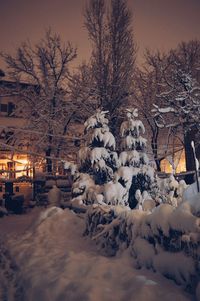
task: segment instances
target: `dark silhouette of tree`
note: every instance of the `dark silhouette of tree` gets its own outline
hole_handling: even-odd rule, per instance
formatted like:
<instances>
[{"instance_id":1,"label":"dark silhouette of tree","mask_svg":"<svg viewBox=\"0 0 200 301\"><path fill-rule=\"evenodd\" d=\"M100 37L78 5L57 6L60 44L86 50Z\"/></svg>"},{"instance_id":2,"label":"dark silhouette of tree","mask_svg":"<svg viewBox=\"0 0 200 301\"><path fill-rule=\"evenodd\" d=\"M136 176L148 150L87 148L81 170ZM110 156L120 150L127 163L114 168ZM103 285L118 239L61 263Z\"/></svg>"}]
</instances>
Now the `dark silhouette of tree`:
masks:
<instances>
[{"instance_id":1,"label":"dark silhouette of tree","mask_svg":"<svg viewBox=\"0 0 200 301\"><path fill-rule=\"evenodd\" d=\"M92 50L90 70L92 74L93 82L93 90L96 94L96 99L98 103L98 106L110 112L111 128L115 130L121 107L127 102L130 92L135 60L136 48L133 38L131 23L131 19L132 17L127 6L127 2L123 0L112 0L108 3L103 0L90 0L85 10L85 23L92 46Z\"/></svg>"},{"instance_id":2,"label":"dark silhouette of tree","mask_svg":"<svg viewBox=\"0 0 200 301\"><path fill-rule=\"evenodd\" d=\"M150 137L152 153L157 167L157 171L161 171L160 162L161 164L162 154L161 156L162 151L159 148L159 135L161 130L158 126L154 117L151 111L154 103L157 103L157 99L156 97L158 90L159 74L155 71L149 70L147 67L144 72L144 70L137 69L134 75L133 88L133 95L135 100L135 104L140 111L143 120L146 126L146 130L148 130L148 136Z\"/></svg>"}]
</instances>

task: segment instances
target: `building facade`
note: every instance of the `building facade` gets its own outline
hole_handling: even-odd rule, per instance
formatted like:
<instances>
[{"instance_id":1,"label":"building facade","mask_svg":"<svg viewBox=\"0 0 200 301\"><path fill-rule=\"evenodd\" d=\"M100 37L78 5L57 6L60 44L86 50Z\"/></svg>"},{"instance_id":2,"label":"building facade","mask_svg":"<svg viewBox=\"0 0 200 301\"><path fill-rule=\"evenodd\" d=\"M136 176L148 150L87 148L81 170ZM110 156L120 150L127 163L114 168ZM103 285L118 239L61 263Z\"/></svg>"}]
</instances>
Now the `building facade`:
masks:
<instances>
[{"instance_id":1,"label":"building facade","mask_svg":"<svg viewBox=\"0 0 200 301\"><path fill-rule=\"evenodd\" d=\"M31 141L26 141L22 134L26 124L26 119L21 116L19 110L16 110L18 102L20 101L20 90L32 88L28 83L19 83L8 80L4 77L0 77L0 179L15 179L21 177L33 177L33 163L34 165L34 171L41 172L46 172L46 158L44 153L35 153L32 147ZM63 160L72 161L76 161L78 150L80 146L81 137L83 132L83 125L79 122L74 121L69 124L67 134L63 137L64 145L64 155L61 154ZM57 160L53 160L54 170L55 173L62 173L62 166L60 158Z\"/></svg>"},{"instance_id":2,"label":"building facade","mask_svg":"<svg viewBox=\"0 0 200 301\"><path fill-rule=\"evenodd\" d=\"M2 76L0 78L0 178L7 179L13 179L18 178L24 176L32 176L32 171L31 164L29 158L25 149L20 150L20 153L15 147L13 143L14 137L15 132L24 126L25 122L23 118L18 116L15 109L19 98L17 91L19 89L25 89L28 85L24 83L18 84L14 82L7 80Z\"/></svg>"}]
</instances>

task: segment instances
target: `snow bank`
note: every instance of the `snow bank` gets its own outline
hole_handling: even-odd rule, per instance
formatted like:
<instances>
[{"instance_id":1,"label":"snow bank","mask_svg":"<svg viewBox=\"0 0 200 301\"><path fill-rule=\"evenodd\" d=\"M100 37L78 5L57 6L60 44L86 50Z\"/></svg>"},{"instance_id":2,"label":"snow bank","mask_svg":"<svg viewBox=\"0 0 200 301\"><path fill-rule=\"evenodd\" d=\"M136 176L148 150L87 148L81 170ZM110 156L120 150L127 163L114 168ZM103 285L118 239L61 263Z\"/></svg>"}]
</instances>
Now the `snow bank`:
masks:
<instances>
[{"instance_id":1,"label":"snow bank","mask_svg":"<svg viewBox=\"0 0 200 301\"><path fill-rule=\"evenodd\" d=\"M196 182L188 186L185 190L183 194L183 199L184 201L188 201L196 195L198 194L197 188L197 184ZM200 178L198 178L199 184L200 182Z\"/></svg>"},{"instance_id":2,"label":"snow bank","mask_svg":"<svg viewBox=\"0 0 200 301\"><path fill-rule=\"evenodd\" d=\"M0 218L8 214L8 212L6 208L2 206L0 206Z\"/></svg>"},{"instance_id":3,"label":"snow bank","mask_svg":"<svg viewBox=\"0 0 200 301\"><path fill-rule=\"evenodd\" d=\"M12 278L18 267L18 287L22 289L18 291L17 300L14 292L15 286L7 286L9 293L3 297L9 296L9 301L24 300L33 301L37 300L48 301L58 301L62 300L73 301L77 300L98 301L120 301L124 300L153 301L170 301L172 300L191 301L190 297L182 292L180 288L176 287L173 283L159 276L148 271L134 269L132 260L126 251L120 256L108 258L100 255L92 241L87 237L83 237L82 233L84 226L84 219L67 210L61 210L50 208L44 211L31 229L23 235L10 239L8 243L12 258L15 258L16 265L13 269L13 273L7 283L10 284L17 279ZM5 263L10 263L7 257L4 262L0 261L0 269ZM0 296L3 291L1 286L2 282L0 277ZM111 212L106 209L102 209L105 214ZM116 214L111 209L113 217Z\"/></svg>"},{"instance_id":4,"label":"snow bank","mask_svg":"<svg viewBox=\"0 0 200 301\"><path fill-rule=\"evenodd\" d=\"M185 201L185 203L188 203L190 205L192 213L197 216L200 216L200 193L196 193L196 194L191 196L188 200Z\"/></svg>"}]
</instances>

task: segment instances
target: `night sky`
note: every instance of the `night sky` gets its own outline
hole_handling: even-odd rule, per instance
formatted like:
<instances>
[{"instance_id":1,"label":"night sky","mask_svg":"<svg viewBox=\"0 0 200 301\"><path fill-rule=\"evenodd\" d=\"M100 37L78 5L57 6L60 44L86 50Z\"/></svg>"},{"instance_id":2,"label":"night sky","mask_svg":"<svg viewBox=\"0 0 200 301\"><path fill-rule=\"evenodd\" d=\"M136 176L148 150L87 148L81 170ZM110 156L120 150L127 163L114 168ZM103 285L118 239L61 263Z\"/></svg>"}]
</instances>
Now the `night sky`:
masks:
<instances>
[{"instance_id":1,"label":"night sky","mask_svg":"<svg viewBox=\"0 0 200 301\"><path fill-rule=\"evenodd\" d=\"M66 41L68 40L78 47L78 53L77 64L84 60L89 58L90 48L86 30L84 29L83 20L83 8L86 0L0 0L0 29L1 27L0 50L12 53L19 43L29 38L31 41L35 42L44 35L44 30L50 26L55 31L61 34L62 39ZM139 62L145 47L156 49L165 50L176 47L179 42L197 38L200 39L200 0L128 0L129 7L133 13L133 28L136 42L139 48ZM0 68L6 68L0 58Z\"/></svg>"}]
</instances>

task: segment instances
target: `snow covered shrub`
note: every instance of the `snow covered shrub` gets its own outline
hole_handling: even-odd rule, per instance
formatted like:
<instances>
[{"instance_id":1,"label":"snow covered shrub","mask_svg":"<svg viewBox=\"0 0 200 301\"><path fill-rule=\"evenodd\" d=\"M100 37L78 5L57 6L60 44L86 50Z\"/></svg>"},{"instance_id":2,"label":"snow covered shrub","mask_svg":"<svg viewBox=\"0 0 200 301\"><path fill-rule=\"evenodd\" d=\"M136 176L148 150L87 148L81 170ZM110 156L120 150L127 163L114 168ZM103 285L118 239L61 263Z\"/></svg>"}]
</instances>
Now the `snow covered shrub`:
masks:
<instances>
[{"instance_id":1,"label":"snow covered shrub","mask_svg":"<svg viewBox=\"0 0 200 301\"><path fill-rule=\"evenodd\" d=\"M8 215L8 212L6 208L1 206L0 204L0 218L6 215Z\"/></svg>"},{"instance_id":2,"label":"snow covered shrub","mask_svg":"<svg viewBox=\"0 0 200 301\"><path fill-rule=\"evenodd\" d=\"M160 273L168 278L175 280L177 284L183 285L186 286L190 283L196 272L195 269L195 264L192 258L189 257L185 255L181 252L175 253L165 252L161 252L154 257L154 262L153 264L156 271L160 272Z\"/></svg>"},{"instance_id":3,"label":"snow covered shrub","mask_svg":"<svg viewBox=\"0 0 200 301\"><path fill-rule=\"evenodd\" d=\"M138 189L141 193L145 191L151 191L153 186L151 185L154 181L154 170L149 164L149 160L147 155L145 151L146 145L146 139L141 135L145 133L144 125L141 120L138 119L138 110L133 108L125 110L127 111L127 120L123 121L120 128L120 134L122 141L122 151L119 156L119 160L122 166L125 166L130 169L132 173L131 182L129 193L128 201L130 208L134 208L138 205L138 201L135 194ZM122 177L118 180L124 185L124 180Z\"/></svg>"},{"instance_id":4,"label":"snow covered shrub","mask_svg":"<svg viewBox=\"0 0 200 301\"><path fill-rule=\"evenodd\" d=\"M183 198L183 202L189 205L191 209L192 214L196 216L200 217L200 193L194 192L194 194L190 193L192 194L188 197L187 195L187 200L185 197L185 201ZM185 192L188 194L188 193L187 189ZM190 187L188 189L190 192ZM191 185L190 186L194 185L193 184ZM195 184L197 183L193 183Z\"/></svg>"},{"instance_id":5,"label":"snow covered shrub","mask_svg":"<svg viewBox=\"0 0 200 301\"><path fill-rule=\"evenodd\" d=\"M179 183L175 178L173 174L170 175L170 176L164 179L157 178L157 183L158 183L160 199L162 203L167 203L175 207L182 201L183 182L183 179L179 186Z\"/></svg>"},{"instance_id":6,"label":"snow covered shrub","mask_svg":"<svg viewBox=\"0 0 200 301\"><path fill-rule=\"evenodd\" d=\"M114 211L110 209L112 208L109 206L101 206L93 205L88 210L87 209L85 221L86 219L86 228L84 234L86 235L90 235L91 239L95 239L101 250L105 251L105 254L110 255L115 255L116 251L116 244L115 246L113 242L109 247L110 242L107 235L105 236L102 230L106 225L110 225L110 224L114 219L115 221ZM105 233L106 235L106 230Z\"/></svg>"},{"instance_id":7,"label":"snow covered shrub","mask_svg":"<svg viewBox=\"0 0 200 301\"><path fill-rule=\"evenodd\" d=\"M83 173L77 173L72 186L72 192L73 197L76 197L80 195L84 195L84 199L86 197L86 193L89 188L94 186L95 184L92 178L89 174Z\"/></svg>"},{"instance_id":8,"label":"snow covered shrub","mask_svg":"<svg viewBox=\"0 0 200 301\"><path fill-rule=\"evenodd\" d=\"M172 206L168 203L159 205L152 212L137 209L131 210L127 207L119 206L104 206L94 205L87 211L86 220L86 232L97 244L106 255L115 255L119 250L123 250L129 248L131 254L134 258L135 267L139 268L144 267L157 271L181 285L194 294L199 279L200 241L200 217L193 215L192 207L188 202L184 202L177 207Z\"/></svg>"},{"instance_id":9,"label":"snow covered shrub","mask_svg":"<svg viewBox=\"0 0 200 301\"><path fill-rule=\"evenodd\" d=\"M144 266L149 269L150 268L152 268L153 264L153 258L155 255L155 249L153 245L151 244L146 240L139 237L137 237L134 242L131 249L132 249L132 254L137 260L137 268L140 268Z\"/></svg>"},{"instance_id":10,"label":"snow covered shrub","mask_svg":"<svg viewBox=\"0 0 200 301\"><path fill-rule=\"evenodd\" d=\"M129 211L127 207L121 206L108 206L94 205L88 209L86 215L86 226L85 235L90 235L91 238L96 241L97 244L103 253L108 256L114 256L119 249L125 249L128 247L127 228L126 218L125 217Z\"/></svg>"},{"instance_id":11,"label":"snow covered shrub","mask_svg":"<svg viewBox=\"0 0 200 301\"><path fill-rule=\"evenodd\" d=\"M157 175L153 184L153 189L151 189L151 195L156 202L157 204L166 203L164 204L169 204L174 207L176 207L180 205L184 199L184 195L186 191L188 186L184 180L182 180L178 181L173 174L172 174L165 178L159 178Z\"/></svg>"},{"instance_id":12,"label":"snow covered shrub","mask_svg":"<svg viewBox=\"0 0 200 301\"><path fill-rule=\"evenodd\" d=\"M49 190L48 195L48 204L51 206L60 206L62 196L61 191L56 185L52 185L54 186Z\"/></svg>"}]
</instances>

